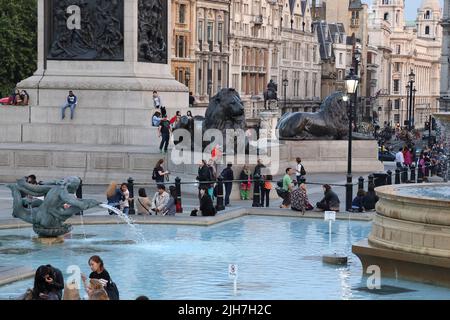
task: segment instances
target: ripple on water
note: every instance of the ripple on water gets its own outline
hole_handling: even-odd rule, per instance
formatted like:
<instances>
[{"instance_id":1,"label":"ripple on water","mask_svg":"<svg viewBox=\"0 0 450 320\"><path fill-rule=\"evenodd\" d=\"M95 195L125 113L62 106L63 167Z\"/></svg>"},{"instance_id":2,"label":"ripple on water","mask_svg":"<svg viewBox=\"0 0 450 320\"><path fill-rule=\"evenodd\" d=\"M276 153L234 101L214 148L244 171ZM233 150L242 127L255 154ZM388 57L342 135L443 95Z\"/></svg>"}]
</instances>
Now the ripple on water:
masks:
<instances>
[{"instance_id":1,"label":"ripple on water","mask_svg":"<svg viewBox=\"0 0 450 320\"><path fill-rule=\"evenodd\" d=\"M0 241L12 241L29 240L30 238L31 237L20 235L1 235L0 237Z\"/></svg>"},{"instance_id":2,"label":"ripple on water","mask_svg":"<svg viewBox=\"0 0 450 320\"><path fill-rule=\"evenodd\" d=\"M127 245L136 244L136 241L132 240L100 240L96 241L92 241L91 244L98 245Z\"/></svg>"},{"instance_id":3,"label":"ripple on water","mask_svg":"<svg viewBox=\"0 0 450 320\"><path fill-rule=\"evenodd\" d=\"M23 255L38 251L40 251L39 249L25 248L6 248L4 249L0 249L0 254L17 255Z\"/></svg>"}]
</instances>

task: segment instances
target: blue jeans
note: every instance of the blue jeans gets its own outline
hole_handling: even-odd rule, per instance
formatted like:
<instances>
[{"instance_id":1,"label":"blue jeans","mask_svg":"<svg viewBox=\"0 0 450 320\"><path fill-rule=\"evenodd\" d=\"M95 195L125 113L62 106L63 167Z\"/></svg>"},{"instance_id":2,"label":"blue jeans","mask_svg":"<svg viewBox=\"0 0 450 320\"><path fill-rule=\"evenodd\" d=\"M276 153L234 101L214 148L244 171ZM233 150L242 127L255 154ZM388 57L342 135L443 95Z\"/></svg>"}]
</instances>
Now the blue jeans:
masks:
<instances>
[{"instance_id":1,"label":"blue jeans","mask_svg":"<svg viewBox=\"0 0 450 320\"><path fill-rule=\"evenodd\" d=\"M124 207L123 209L123 213L126 215L130 214L129 213L129 207Z\"/></svg>"},{"instance_id":2,"label":"blue jeans","mask_svg":"<svg viewBox=\"0 0 450 320\"><path fill-rule=\"evenodd\" d=\"M75 107L76 107L76 104L70 104L67 102L61 107L62 119L66 118L65 117L65 110L68 108L70 108L71 112L71 119L73 119Z\"/></svg>"}]
</instances>

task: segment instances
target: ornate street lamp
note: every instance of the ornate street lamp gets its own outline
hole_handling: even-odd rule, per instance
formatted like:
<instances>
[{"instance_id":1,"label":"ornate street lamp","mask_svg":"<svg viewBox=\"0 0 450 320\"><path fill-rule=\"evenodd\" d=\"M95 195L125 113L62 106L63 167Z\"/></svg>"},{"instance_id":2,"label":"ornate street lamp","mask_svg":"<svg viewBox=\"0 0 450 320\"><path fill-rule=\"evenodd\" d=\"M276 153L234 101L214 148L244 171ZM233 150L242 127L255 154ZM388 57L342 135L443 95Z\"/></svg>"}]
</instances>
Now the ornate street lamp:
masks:
<instances>
[{"instance_id":1,"label":"ornate street lamp","mask_svg":"<svg viewBox=\"0 0 450 320\"><path fill-rule=\"evenodd\" d=\"M348 137L348 157L347 162L348 166L347 171L346 197L346 209L347 211L351 210L352 206L353 189L352 168L352 142L353 120L352 99L348 99L349 110L348 115L349 120ZM347 94L355 98L359 82L358 76L354 73L354 69L351 69L349 75L345 79Z\"/></svg>"},{"instance_id":2,"label":"ornate street lamp","mask_svg":"<svg viewBox=\"0 0 450 320\"><path fill-rule=\"evenodd\" d=\"M413 98L413 94L415 79L415 75L412 68L411 67L411 71L409 75L408 74L409 80L409 84L407 87L409 91L408 116L408 130L411 130L412 126L412 120Z\"/></svg>"}]
</instances>

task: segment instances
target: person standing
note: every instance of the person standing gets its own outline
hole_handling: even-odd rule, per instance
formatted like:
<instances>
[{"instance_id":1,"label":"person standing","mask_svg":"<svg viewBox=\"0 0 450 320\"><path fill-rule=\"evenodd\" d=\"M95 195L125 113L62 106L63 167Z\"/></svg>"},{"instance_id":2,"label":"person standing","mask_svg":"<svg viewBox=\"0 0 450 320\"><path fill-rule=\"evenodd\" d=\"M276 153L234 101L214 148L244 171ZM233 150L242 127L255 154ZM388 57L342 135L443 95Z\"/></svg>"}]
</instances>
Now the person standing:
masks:
<instances>
[{"instance_id":1,"label":"person standing","mask_svg":"<svg viewBox=\"0 0 450 320\"><path fill-rule=\"evenodd\" d=\"M413 163L412 154L407 146L406 145L403 151L404 162L405 166L410 167L412 164Z\"/></svg>"},{"instance_id":2,"label":"person standing","mask_svg":"<svg viewBox=\"0 0 450 320\"><path fill-rule=\"evenodd\" d=\"M164 117L161 121L158 130L159 137L161 137L160 152L163 153L167 153L169 143L170 139L171 130L170 123L167 119L167 117Z\"/></svg>"},{"instance_id":3,"label":"person standing","mask_svg":"<svg viewBox=\"0 0 450 320\"><path fill-rule=\"evenodd\" d=\"M251 188L252 175L247 165L244 165L239 177L240 183L240 190L241 200L248 200L249 198L249 192Z\"/></svg>"},{"instance_id":4,"label":"person standing","mask_svg":"<svg viewBox=\"0 0 450 320\"><path fill-rule=\"evenodd\" d=\"M402 148L401 147L397 153L396 152L395 159L396 165L399 169L403 168L404 161L404 157Z\"/></svg>"},{"instance_id":5,"label":"person standing","mask_svg":"<svg viewBox=\"0 0 450 320\"><path fill-rule=\"evenodd\" d=\"M283 178L283 185L282 189L284 190L285 194L283 200L283 202L280 208L288 208L291 202L291 195L290 195L293 189L293 182L291 176L293 173L293 169L291 168L287 168L285 172L287 172L286 173Z\"/></svg>"},{"instance_id":6,"label":"person standing","mask_svg":"<svg viewBox=\"0 0 450 320\"><path fill-rule=\"evenodd\" d=\"M253 175L253 179L256 180L259 175L259 184L256 186L257 190L257 191L260 195L260 198L263 191L263 186L264 184L262 172L262 168L266 168L265 167L264 163L263 165L261 159L258 159L257 161L257 165L255 166ZM257 183L255 180L255 184Z\"/></svg>"},{"instance_id":7,"label":"person standing","mask_svg":"<svg viewBox=\"0 0 450 320\"><path fill-rule=\"evenodd\" d=\"M302 161L300 157L297 157L296 160L297 163L296 168L296 178L297 182L299 185L305 182L305 179L306 171L302 163L300 162Z\"/></svg>"},{"instance_id":8,"label":"person standing","mask_svg":"<svg viewBox=\"0 0 450 320\"><path fill-rule=\"evenodd\" d=\"M194 97L192 92L189 92L189 107L193 107L195 102L195 97Z\"/></svg>"},{"instance_id":9,"label":"person standing","mask_svg":"<svg viewBox=\"0 0 450 320\"><path fill-rule=\"evenodd\" d=\"M178 121L179 122L181 118L181 113L180 111L176 111L175 117L174 115L169 121L171 126L173 129L176 125Z\"/></svg>"},{"instance_id":10,"label":"person standing","mask_svg":"<svg viewBox=\"0 0 450 320\"><path fill-rule=\"evenodd\" d=\"M268 175L264 176L264 181L262 189L261 198L261 207L264 207L264 201L266 207L269 207L269 203L270 199L269 200L270 194L270 192L272 188L272 184L271 182L273 179L272 175Z\"/></svg>"},{"instance_id":11,"label":"person standing","mask_svg":"<svg viewBox=\"0 0 450 320\"><path fill-rule=\"evenodd\" d=\"M164 159L160 159L157 163L154 169L153 168L152 179L156 181L155 182L159 184L163 184L166 176L167 178L169 174L169 171L165 171L163 167Z\"/></svg>"},{"instance_id":12,"label":"person standing","mask_svg":"<svg viewBox=\"0 0 450 320\"><path fill-rule=\"evenodd\" d=\"M71 119L73 119L74 115L74 111L77 105L77 98L74 94L73 91L69 91L69 94L67 98L66 102L61 108L62 119L60 120L64 120L65 116L65 110L68 108L70 108L71 112Z\"/></svg>"},{"instance_id":13,"label":"person standing","mask_svg":"<svg viewBox=\"0 0 450 320\"><path fill-rule=\"evenodd\" d=\"M223 177L225 190L225 206L229 206L230 202L230 196L232 191L232 187L234 178L234 174L232 168L232 164L228 163L226 168L222 171L221 176Z\"/></svg>"},{"instance_id":14,"label":"person standing","mask_svg":"<svg viewBox=\"0 0 450 320\"><path fill-rule=\"evenodd\" d=\"M154 108L159 109L161 108L162 104L160 96L159 96L157 91L153 91L153 98Z\"/></svg>"}]
</instances>

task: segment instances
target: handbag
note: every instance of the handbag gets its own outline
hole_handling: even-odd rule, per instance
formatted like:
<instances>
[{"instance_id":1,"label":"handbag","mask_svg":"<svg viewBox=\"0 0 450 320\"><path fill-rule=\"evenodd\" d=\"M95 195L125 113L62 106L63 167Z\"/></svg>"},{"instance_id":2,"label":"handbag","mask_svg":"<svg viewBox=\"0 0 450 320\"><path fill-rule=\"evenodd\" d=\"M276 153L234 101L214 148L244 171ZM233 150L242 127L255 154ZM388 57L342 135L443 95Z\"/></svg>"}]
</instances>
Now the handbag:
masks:
<instances>
[{"instance_id":1,"label":"handbag","mask_svg":"<svg viewBox=\"0 0 450 320\"><path fill-rule=\"evenodd\" d=\"M107 293L110 300L120 300L119 293L117 286L112 280L110 280L105 288L105 290Z\"/></svg>"},{"instance_id":2,"label":"handbag","mask_svg":"<svg viewBox=\"0 0 450 320\"><path fill-rule=\"evenodd\" d=\"M145 206L138 197L138 201L143 208L150 214L148 215L152 215L152 214L149 209L150 208L145 207Z\"/></svg>"}]
</instances>

